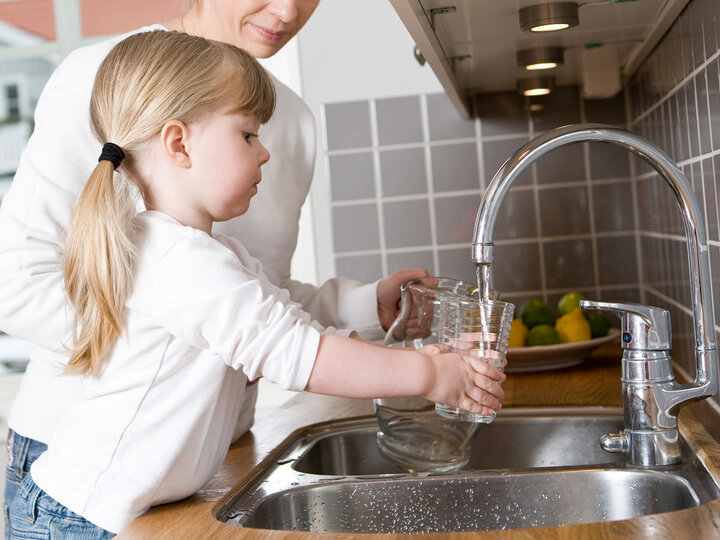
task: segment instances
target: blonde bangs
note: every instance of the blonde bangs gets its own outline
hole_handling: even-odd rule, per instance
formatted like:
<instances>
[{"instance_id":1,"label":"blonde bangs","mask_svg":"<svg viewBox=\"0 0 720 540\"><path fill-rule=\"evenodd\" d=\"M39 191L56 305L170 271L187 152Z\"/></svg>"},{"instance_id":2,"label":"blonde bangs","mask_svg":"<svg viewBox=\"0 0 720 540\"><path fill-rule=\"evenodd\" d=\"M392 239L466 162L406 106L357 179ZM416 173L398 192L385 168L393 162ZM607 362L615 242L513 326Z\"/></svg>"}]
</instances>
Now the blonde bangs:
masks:
<instances>
[{"instance_id":1,"label":"blonde bangs","mask_svg":"<svg viewBox=\"0 0 720 540\"><path fill-rule=\"evenodd\" d=\"M248 62L247 58L249 54L243 50L222 43L226 53L225 60L222 64L223 76L226 80L218 87L226 89L226 103L230 104L230 112L255 117L263 124L270 120L275 108L276 100L275 88L270 76L265 69L256 62Z\"/></svg>"}]
</instances>

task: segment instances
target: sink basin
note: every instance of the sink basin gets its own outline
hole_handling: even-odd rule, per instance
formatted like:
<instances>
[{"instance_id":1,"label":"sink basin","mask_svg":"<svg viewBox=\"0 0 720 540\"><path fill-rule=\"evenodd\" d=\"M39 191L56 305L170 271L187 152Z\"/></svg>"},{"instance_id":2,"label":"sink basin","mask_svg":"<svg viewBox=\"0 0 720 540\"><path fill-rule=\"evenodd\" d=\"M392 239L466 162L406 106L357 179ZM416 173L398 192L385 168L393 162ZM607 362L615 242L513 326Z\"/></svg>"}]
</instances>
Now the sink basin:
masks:
<instances>
[{"instance_id":1,"label":"sink basin","mask_svg":"<svg viewBox=\"0 0 720 540\"><path fill-rule=\"evenodd\" d=\"M473 443L472 457L464 470L448 473L407 473L382 456L375 445L377 426L375 419L344 421L309 428L288 442L275 461L265 466L220 509L216 517L221 521L244 527L283 530L372 533L423 533L506 529L586 523L624 519L693 507L720 496L720 487L683 441L683 464L666 471L629 469L624 466L624 455L603 453L597 442L604 433L622 428L622 417L619 409L504 409L491 425L482 426Z\"/></svg>"},{"instance_id":2,"label":"sink basin","mask_svg":"<svg viewBox=\"0 0 720 540\"><path fill-rule=\"evenodd\" d=\"M510 411L498 417L490 424L480 424L472 444L470 459L464 470L552 467L604 464L625 464L624 455L605 453L598 444L599 438L606 433L620 431L623 427L623 420L616 410L598 410L592 415L563 414L559 411L534 414L530 416L525 412ZM311 474L356 476L406 472L382 454L377 447L377 422L364 420L334 425L328 432L316 431L307 434L307 446L293 465L294 470Z\"/></svg>"},{"instance_id":3,"label":"sink basin","mask_svg":"<svg viewBox=\"0 0 720 540\"><path fill-rule=\"evenodd\" d=\"M552 473L492 474L483 476L414 478L346 482L305 487L273 495L265 499L242 524L254 528L311 531L393 533L416 533L485 530L559 525L624 519L699 505L700 498L686 480L678 476L646 471L599 470Z\"/></svg>"}]
</instances>

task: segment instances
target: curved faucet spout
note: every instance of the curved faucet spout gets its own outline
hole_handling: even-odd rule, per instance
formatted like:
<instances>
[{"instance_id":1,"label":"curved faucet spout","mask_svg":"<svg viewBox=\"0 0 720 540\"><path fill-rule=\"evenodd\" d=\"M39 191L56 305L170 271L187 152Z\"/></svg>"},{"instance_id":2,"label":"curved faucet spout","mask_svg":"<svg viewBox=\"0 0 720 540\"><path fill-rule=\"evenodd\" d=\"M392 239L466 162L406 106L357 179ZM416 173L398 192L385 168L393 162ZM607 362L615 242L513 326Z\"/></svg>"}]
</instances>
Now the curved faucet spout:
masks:
<instances>
[{"instance_id":1,"label":"curved faucet spout","mask_svg":"<svg viewBox=\"0 0 720 540\"><path fill-rule=\"evenodd\" d=\"M681 402L714 395L717 391L717 356L715 340L714 317L706 227L699 205L689 182L675 163L660 149L645 139L625 130L600 124L578 124L554 129L537 137L520 148L503 164L489 185L477 212L472 249L472 260L478 265L488 265L494 261L493 234L500 208L505 197L516 180L531 164L550 151L569 144L595 141L615 144L644 159L663 177L672 190L681 211L685 228L688 252L695 333L696 377L692 387L678 387L673 393L681 393L682 397L675 395Z\"/></svg>"}]
</instances>

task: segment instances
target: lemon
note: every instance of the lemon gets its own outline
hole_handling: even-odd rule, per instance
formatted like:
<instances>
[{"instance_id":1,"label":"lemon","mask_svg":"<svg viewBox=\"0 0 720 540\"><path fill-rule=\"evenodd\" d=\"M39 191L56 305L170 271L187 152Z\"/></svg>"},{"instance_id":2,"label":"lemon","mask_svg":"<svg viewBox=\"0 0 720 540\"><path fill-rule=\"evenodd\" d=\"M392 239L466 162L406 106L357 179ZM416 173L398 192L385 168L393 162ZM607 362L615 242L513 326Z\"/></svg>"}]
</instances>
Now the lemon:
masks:
<instances>
[{"instance_id":1,"label":"lemon","mask_svg":"<svg viewBox=\"0 0 720 540\"><path fill-rule=\"evenodd\" d=\"M558 311L561 316L569 313L575 309L579 307L580 300L586 300L586 297L582 293L576 292L569 292L562 297L558 303Z\"/></svg>"},{"instance_id":2,"label":"lemon","mask_svg":"<svg viewBox=\"0 0 720 540\"><path fill-rule=\"evenodd\" d=\"M528 334L528 328L523 324L522 320L518 319L513 319L509 338L509 342L508 347L511 348L520 347L524 347L526 338Z\"/></svg>"},{"instance_id":3,"label":"lemon","mask_svg":"<svg viewBox=\"0 0 720 540\"><path fill-rule=\"evenodd\" d=\"M560 341L557 331L550 325L546 324L542 324L536 326L529 330L527 338L527 346L552 345L559 343Z\"/></svg>"},{"instance_id":4,"label":"lemon","mask_svg":"<svg viewBox=\"0 0 720 540\"><path fill-rule=\"evenodd\" d=\"M561 342L566 343L589 340L591 337L591 331L590 324L585 317L581 308L577 307L560 318L556 321L555 327Z\"/></svg>"},{"instance_id":5,"label":"lemon","mask_svg":"<svg viewBox=\"0 0 720 540\"><path fill-rule=\"evenodd\" d=\"M611 325L610 321L600 314L598 313L590 313L586 315L590 326L592 338L602 337L606 336L609 332Z\"/></svg>"},{"instance_id":6,"label":"lemon","mask_svg":"<svg viewBox=\"0 0 720 540\"><path fill-rule=\"evenodd\" d=\"M539 325L548 325L552 326L555 322L555 316L549 308L545 304L533 306L525 310L522 315L522 320L526 327L530 329Z\"/></svg>"}]
</instances>

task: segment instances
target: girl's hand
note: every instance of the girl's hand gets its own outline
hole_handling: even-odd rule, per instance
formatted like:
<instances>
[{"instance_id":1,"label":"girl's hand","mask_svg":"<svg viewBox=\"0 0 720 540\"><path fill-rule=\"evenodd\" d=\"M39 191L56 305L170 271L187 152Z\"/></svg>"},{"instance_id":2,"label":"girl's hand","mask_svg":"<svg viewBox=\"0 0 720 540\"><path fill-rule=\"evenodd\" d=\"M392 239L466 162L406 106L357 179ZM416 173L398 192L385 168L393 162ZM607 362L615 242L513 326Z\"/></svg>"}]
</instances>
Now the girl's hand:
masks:
<instances>
[{"instance_id":1,"label":"girl's hand","mask_svg":"<svg viewBox=\"0 0 720 540\"><path fill-rule=\"evenodd\" d=\"M453 353L441 353L439 347L431 345L421 348L423 353L427 354L433 366L435 375L432 387L423 397L434 402L460 408L467 411L483 415L489 415L501 409L500 401L505 395L500 385L506 378L505 374L490 365L480 358Z\"/></svg>"}]
</instances>

